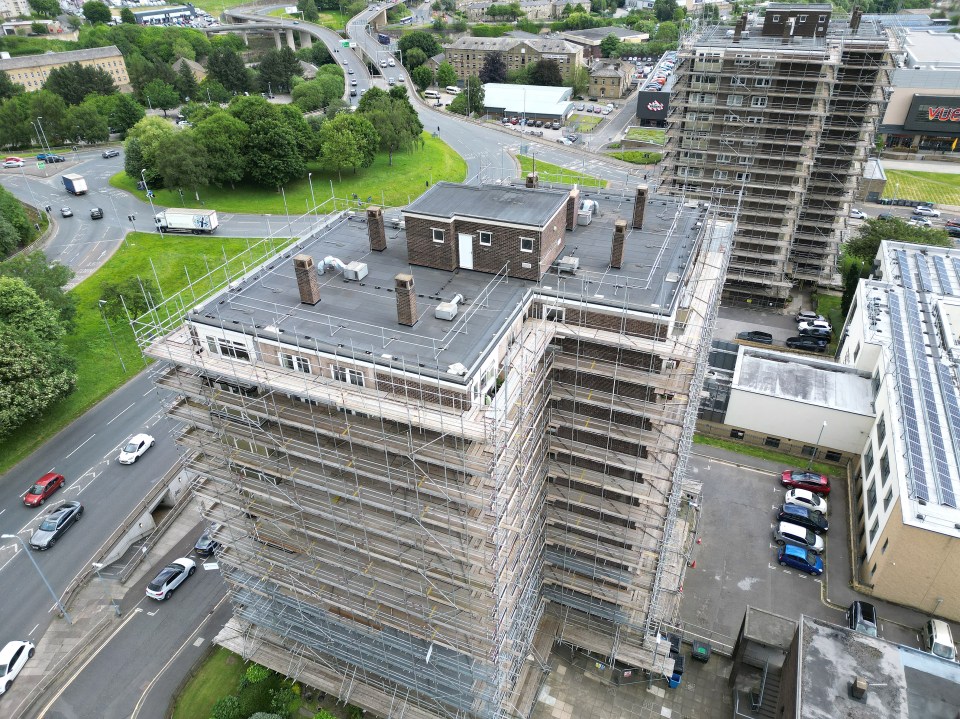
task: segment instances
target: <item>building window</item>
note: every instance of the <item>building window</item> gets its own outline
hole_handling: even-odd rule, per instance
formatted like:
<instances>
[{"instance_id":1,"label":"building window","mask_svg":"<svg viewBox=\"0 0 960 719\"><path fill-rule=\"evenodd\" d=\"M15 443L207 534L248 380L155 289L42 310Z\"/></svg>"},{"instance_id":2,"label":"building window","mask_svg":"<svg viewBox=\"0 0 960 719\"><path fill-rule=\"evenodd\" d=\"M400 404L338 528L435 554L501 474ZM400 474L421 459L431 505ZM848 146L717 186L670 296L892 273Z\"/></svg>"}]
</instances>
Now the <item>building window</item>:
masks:
<instances>
[{"instance_id":1,"label":"building window","mask_svg":"<svg viewBox=\"0 0 960 719\"><path fill-rule=\"evenodd\" d=\"M801 452L801 456L812 458L816 456L817 452L817 448L815 446L803 445Z\"/></svg>"},{"instance_id":2,"label":"building window","mask_svg":"<svg viewBox=\"0 0 960 719\"><path fill-rule=\"evenodd\" d=\"M883 544L881 548L881 554L885 554L885 552L888 546L889 542L889 537L888 537Z\"/></svg>"},{"instance_id":3,"label":"building window","mask_svg":"<svg viewBox=\"0 0 960 719\"><path fill-rule=\"evenodd\" d=\"M842 453L836 451L830 450L825 453L824 459L827 461L836 463L841 461L842 457Z\"/></svg>"},{"instance_id":4,"label":"building window","mask_svg":"<svg viewBox=\"0 0 960 719\"><path fill-rule=\"evenodd\" d=\"M534 248L534 242L533 238L520 237L520 251L525 252L532 253Z\"/></svg>"},{"instance_id":5,"label":"building window","mask_svg":"<svg viewBox=\"0 0 960 719\"><path fill-rule=\"evenodd\" d=\"M877 568L877 564L875 563L871 569L871 575L875 574Z\"/></svg>"},{"instance_id":6,"label":"building window","mask_svg":"<svg viewBox=\"0 0 960 719\"><path fill-rule=\"evenodd\" d=\"M877 425L877 430L878 446L882 445L886 435L885 418L881 415Z\"/></svg>"},{"instance_id":7,"label":"building window","mask_svg":"<svg viewBox=\"0 0 960 719\"><path fill-rule=\"evenodd\" d=\"M336 366L332 367L332 374L333 378L339 381L362 387L364 386L364 379L363 375L360 371L352 369Z\"/></svg>"},{"instance_id":8,"label":"building window","mask_svg":"<svg viewBox=\"0 0 960 719\"><path fill-rule=\"evenodd\" d=\"M215 348L213 338L208 338L208 344L212 351L217 351L222 356L228 357L244 361L250 361L250 357L248 349L243 343L224 339L215 340Z\"/></svg>"},{"instance_id":9,"label":"building window","mask_svg":"<svg viewBox=\"0 0 960 719\"><path fill-rule=\"evenodd\" d=\"M884 451L884 452L880 460L880 472L882 484L885 485L889 478L890 472L890 465L888 456L888 452Z\"/></svg>"},{"instance_id":10,"label":"building window","mask_svg":"<svg viewBox=\"0 0 960 719\"><path fill-rule=\"evenodd\" d=\"M750 173L738 172L736 175L736 180L739 182L749 182L751 177Z\"/></svg>"},{"instance_id":11,"label":"building window","mask_svg":"<svg viewBox=\"0 0 960 719\"><path fill-rule=\"evenodd\" d=\"M868 538L868 542L872 542L875 540L879 530L879 521L877 518L873 523L870 529Z\"/></svg>"},{"instance_id":12,"label":"building window","mask_svg":"<svg viewBox=\"0 0 960 719\"><path fill-rule=\"evenodd\" d=\"M807 15L803 14L802 14L798 16L798 22L801 23L805 23L807 20Z\"/></svg>"},{"instance_id":13,"label":"building window","mask_svg":"<svg viewBox=\"0 0 960 719\"><path fill-rule=\"evenodd\" d=\"M821 15L818 17L818 21L822 23L827 21L827 16L825 15Z\"/></svg>"},{"instance_id":14,"label":"building window","mask_svg":"<svg viewBox=\"0 0 960 719\"><path fill-rule=\"evenodd\" d=\"M728 171L715 170L713 174L714 179L722 180L726 180L728 177Z\"/></svg>"},{"instance_id":15,"label":"building window","mask_svg":"<svg viewBox=\"0 0 960 719\"><path fill-rule=\"evenodd\" d=\"M780 438L769 437L769 436L765 438L764 445L773 448L779 448L780 444Z\"/></svg>"},{"instance_id":16,"label":"building window","mask_svg":"<svg viewBox=\"0 0 960 719\"><path fill-rule=\"evenodd\" d=\"M888 489L883 501L884 511L888 511L893 497L893 492L892 488Z\"/></svg>"},{"instance_id":17,"label":"building window","mask_svg":"<svg viewBox=\"0 0 960 719\"><path fill-rule=\"evenodd\" d=\"M873 375L872 382L873 397L875 399L879 391L881 384L881 375L879 370Z\"/></svg>"},{"instance_id":18,"label":"building window","mask_svg":"<svg viewBox=\"0 0 960 719\"><path fill-rule=\"evenodd\" d=\"M772 80L769 78L757 78L755 81L755 87L767 87L771 86Z\"/></svg>"},{"instance_id":19,"label":"building window","mask_svg":"<svg viewBox=\"0 0 960 719\"><path fill-rule=\"evenodd\" d=\"M443 243L445 240L445 231L441 229L433 228L432 231L432 238L433 242L438 243Z\"/></svg>"},{"instance_id":20,"label":"building window","mask_svg":"<svg viewBox=\"0 0 960 719\"><path fill-rule=\"evenodd\" d=\"M738 165L753 165L753 158L747 155L743 155L738 158Z\"/></svg>"},{"instance_id":21,"label":"building window","mask_svg":"<svg viewBox=\"0 0 960 719\"><path fill-rule=\"evenodd\" d=\"M281 363L286 369L293 370L305 373L311 373L311 366L309 358L299 356L285 353L280 354Z\"/></svg>"},{"instance_id":22,"label":"building window","mask_svg":"<svg viewBox=\"0 0 960 719\"><path fill-rule=\"evenodd\" d=\"M876 507L877 499L877 495L875 483L871 483L866 494L866 513L869 517L873 513Z\"/></svg>"},{"instance_id":23,"label":"building window","mask_svg":"<svg viewBox=\"0 0 960 719\"><path fill-rule=\"evenodd\" d=\"M492 246L492 232L488 231L479 231L479 244L482 246Z\"/></svg>"},{"instance_id":24,"label":"building window","mask_svg":"<svg viewBox=\"0 0 960 719\"><path fill-rule=\"evenodd\" d=\"M717 155L716 162L726 163L730 163L732 160L732 155L723 153Z\"/></svg>"},{"instance_id":25,"label":"building window","mask_svg":"<svg viewBox=\"0 0 960 719\"><path fill-rule=\"evenodd\" d=\"M763 96L756 96L751 98L751 106L754 108L765 108L767 105L767 97Z\"/></svg>"},{"instance_id":26,"label":"building window","mask_svg":"<svg viewBox=\"0 0 960 719\"><path fill-rule=\"evenodd\" d=\"M735 107L742 106L744 97L741 95L730 95L727 98L726 106L731 107Z\"/></svg>"},{"instance_id":27,"label":"building window","mask_svg":"<svg viewBox=\"0 0 960 719\"><path fill-rule=\"evenodd\" d=\"M750 124L759 124L763 123L763 116L748 116L747 121Z\"/></svg>"},{"instance_id":28,"label":"building window","mask_svg":"<svg viewBox=\"0 0 960 719\"><path fill-rule=\"evenodd\" d=\"M773 15L772 20L772 22L776 23L780 22L780 16L778 15Z\"/></svg>"},{"instance_id":29,"label":"building window","mask_svg":"<svg viewBox=\"0 0 960 719\"><path fill-rule=\"evenodd\" d=\"M873 467L874 461L873 447L871 443L863 457L864 474L869 475Z\"/></svg>"},{"instance_id":30,"label":"building window","mask_svg":"<svg viewBox=\"0 0 960 719\"><path fill-rule=\"evenodd\" d=\"M730 437L734 439L741 440L745 438L745 432L742 430L734 429L730 431Z\"/></svg>"}]
</instances>

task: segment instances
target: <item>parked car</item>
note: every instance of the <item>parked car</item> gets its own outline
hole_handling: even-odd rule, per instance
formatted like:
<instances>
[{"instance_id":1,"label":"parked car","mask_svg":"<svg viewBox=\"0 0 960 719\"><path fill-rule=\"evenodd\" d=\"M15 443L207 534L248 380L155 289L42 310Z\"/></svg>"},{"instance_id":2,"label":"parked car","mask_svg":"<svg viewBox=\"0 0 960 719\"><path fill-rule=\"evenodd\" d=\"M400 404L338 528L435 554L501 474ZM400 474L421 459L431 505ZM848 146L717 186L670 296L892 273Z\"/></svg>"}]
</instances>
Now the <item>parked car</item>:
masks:
<instances>
[{"instance_id":1,"label":"parked car","mask_svg":"<svg viewBox=\"0 0 960 719\"><path fill-rule=\"evenodd\" d=\"M34 656L35 646L32 642L15 640L7 643L0 652L0 695L6 693L10 688L13 682L22 670L28 659Z\"/></svg>"},{"instance_id":2,"label":"parked car","mask_svg":"<svg viewBox=\"0 0 960 719\"><path fill-rule=\"evenodd\" d=\"M940 217L940 211L928 206L922 205L915 208L912 214L919 217Z\"/></svg>"},{"instance_id":3,"label":"parked car","mask_svg":"<svg viewBox=\"0 0 960 719\"><path fill-rule=\"evenodd\" d=\"M859 209L851 209L849 213L850 218L862 220L867 219L867 215Z\"/></svg>"},{"instance_id":4,"label":"parked car","mask_svg":"<svg viewBox=\"0 0 960 719\"><path fill-rule=\"evenodd\" d=\"M33 507L42 505L55 491L63 486L65 482L65 477L57 473L47 473L38 479L36 483L24 494L23 501L26 506Z\"/></svg>"},{"instance_id":5,"label":"parked car","mask_svg":"<svg viewBox=\"0 0 960 719\"><path fill-rule=\"evenodd\" d=\"M60 209L62 217L67 218L72 217L73 213L71 207L65 206Z\"/></svg>"},{"instance_id":6,"label":"parked car","mask_svg":"<svg viewBox=\"0 0 960 719\"><path fill-rule=\"evenodd\" d=\"M155 445L155 438L143 432L132 437L122 449L117 460L121 464L133 464L149 449Z\"/></svg>"},{"instance_id":7,"label":"parked car","mask_svg":"<svg viewBox=\"0 0 960 719\"><path fill-rule=\"evenodd\" d=\"M146 596L161 601L169 598L184 581L195 573L196 563L188 558L179 558L161 570L158 574L148 585L146 589Z\"/></svg>"},{"instance_id":8,"label":"parked car","mask_svg":"<svg viewBox=\"0 0 960 719\"><path fill-rule=\"evenodd\" d=\"M790 489L786 494L784 503L789 504L806 507L820 512L826 516L828 513L828 506L826 500L819 495L804 489Z\"/></svg>"},{"instance_id":9,"label":"parked car","mask_svg":"<svg viewBox=\"0 0 960 719\"><path fill-rule=\"evenodd\" d=\"M821 337L803 336L795 336L787 339L785 343L788 348L797 349L813 352L825 352L828 345L828 340Z\"/></svg>"},{"instance_id":10,"label":"parked car","mask_svg":"<svg viewBox=\"0 0 960 719\"><path fill-rule=\"evenodd\" d=\"M802 332L805 329L812 329L817 328L832 331L832 328L829 322L825 319L821 320L817 319L818 320L802 321L798 322L798 331Z\"/></svg>"},{"instance_id":11,"label":"parked car","mask_svg":"<svg viewBox=\"0 0 960 719\"><path fill-rule=\"evenodd\" d=\"M221 543L217 541L213 538L215 532L220 528L220 524L214 524L207 528L201 535L195 544L194 551L201 556L208 556L212 555L221 547Z\"/></svg>"},{"instance_id":12,"label":"parked car","mask_svg":"<svg viewBox=\"0 0 960 719\"><path fill-rule=\"evenodd\" d=\"M578 111L583 111L585 108L585 104L583 103L578 103L575 108Z\"/></svg>"},{"instance_id":13,"label":"parked car","mask_svg":"<svg viewBox=\"0 0 960 719\"><path fill-rule=\"evenodd\" d=\"M117 149L107 149L102 152L102 158L107 159L120 156L120 151Z\"/></svg>"},{"instance_id":14,"label":"parked car","mask_svg":"<svg viewBox=\"0 0 960 719\"><path fill-rule=\"evenodd\" d=\"M787 487L803 489L819 494L829 494L830 490L829 478L825 475L813 472L800 470L784 470L781 475L781 484Z\"/></svg>"},{"instance_id":15,"label":"parked car","mask_svg":"<svg viewBox=\"0 0 960 719\"><path fill-rule=\"evenodd\" d=\"M826 318L824 316L820 315L813 311L805 311L801 310L796 314L795 319L797 323L806 322L821 321L826 322Z\"/></svg>"},{"instance_id":16,"label":"parked car","mask_svg":"<svg viewBox=\"0 0 960 719\"><path fill-rule=\"evenodd\" d=\"M782 520L775 527L773 532L774 542L780 546L791 544L810 550L816 554L820 554L824 551L825 545L823 538L819 536L811 530Z\"/></svg>"},{"instance_id":17,"label":"parked car","mask_svg":"<svg viewBox=\"0 0 960 719\"><path fill-rule=\"evenodd\" d=\"M931 220L924 218L913 218L906 223L911 226L926 228L932 228L933 224Z\"/></svg>"},{"instance_id":18,"label":"parked car","mask_svg":"<svg viewBox=\"0 0 960 719\"><path fill-rule=\"evenodd\" d=\"M820 512L803 506L783 504L777 514L777 520L790 522L807 528L817 533L825 533L828 529L828 522L825 516Z\"/></svg>"},{"instance_id":19,"label":"parked car","mask_svg":"<svg viewBox=\"0 0 960 719\"><path fill-rule=\"evenodd\" d=\"M856 600L849 607L846 613L846 616L849 628L869 636L874 637L878 637L878 620L875 606L867 602Z\"/></svg>"},{"instance_id":20,"label":"parked car","mask_svg":"<svg viewBox=\"0 0 960 719\"><path fill-rule=\"evenodd\" d=\"M5 168L22 168L25 164L23 160L17 160L9 159L4 161L3 166Z\"/></svg>"},{"instance_id":21,"label":"parked car","mask_svg":"<svg viewBox=\"0 0 960 719\"><path fill-rule=\"evenodd\" d=\"M42 551L52 548L63 534L79 520L83 512L83 507L81 503L76 501L72 501L63 503L52 511L46 516L32 536L29 542L31 548Z\"/></svg>"},{"instance_id":22,"label":"parked car","mask_svg":"<svg viewBox=\"0 0 960 719\"><path fill-rule=\"evenodd\" d=\"M820 327L809 327L798 330L798 331L801 336L808 336L824 340L828 342L831 338L832 334L831 330Z\"/></svg>"},{"instance_id":23,"label":"parked car","mask_svg":"<svg viewBox=\"0 0 960 719\"><path fill-rule=\"evenodd\" d=\"M737 334L736 338L752 342L770 345L773 343L773 336L769 333L761 331L745 331Z\"/></svg>"},{"instance_id":24,"label":"parked car","mask_svg":"<svg viewBox=\"0 0 960 719\"><path fill-rule=\"evenodd\" d=\"M782 566L789 566L812 575L817 576L823 573L823 559L813 552L791 544L786 544L778 550L778 563Z\"/></svg>"},{"instance_id":25,"label":"parked car","mask_svg":"<svg viewBox=\"0 0 960 719\"><path fill-rule=\"evenodd\" d=\"M946 226L945 229L949 237L960 238L960 227L954 226Z\"/></svg>"},{"instance_id":26,"label":"parked car","mask_svg":"<svg viewBox=\"0 0 960 719\"><path fill-rule=\"evenodd\" d=\"M892 213L885 212L878 214L877 219L884 220L893 220L900 219Z\"/></svg>"},{"instance_id":27,"label":"parked car","mask_svg":"<svg viewBox=\"0 0 960 719\"><path fill-rule=\"evenodd\" d=\"M939 619L929 619L922 628L922 641L924 650L939 657L953 661L957 661L957 655L950 628L947 623Z\"/></svg>"},{"instance_id":28,"label":"parked car","mask_svg":"<svg viewBox=\"0 0 960 719\"><path fill-rule=\"evenodd\" d=\"M561 122L557 121L553 121L552 125L552 129L555 130L560 130L562 126Z\"/></svg>"},{"instance_id":29,"label":"parked car","mask_svg":"<svg viewBox=\"0 0 960 719\"><path fill-rule=\"evenodd\" d=\"M103 209L98 207L90 209L90 216L92 220L103 219L104 215Z\"/></svg>"},{"instance_id":30,"label":"parked car","mask_svg":"<svg viewBox=\"0 0 960 719\"><path fill-rule=\"evenodd\" d=\"M564 137L560 137L556 139L556 142L565 145L571 145L573 144L568 138Z\"/></svg>"}]
</instances>

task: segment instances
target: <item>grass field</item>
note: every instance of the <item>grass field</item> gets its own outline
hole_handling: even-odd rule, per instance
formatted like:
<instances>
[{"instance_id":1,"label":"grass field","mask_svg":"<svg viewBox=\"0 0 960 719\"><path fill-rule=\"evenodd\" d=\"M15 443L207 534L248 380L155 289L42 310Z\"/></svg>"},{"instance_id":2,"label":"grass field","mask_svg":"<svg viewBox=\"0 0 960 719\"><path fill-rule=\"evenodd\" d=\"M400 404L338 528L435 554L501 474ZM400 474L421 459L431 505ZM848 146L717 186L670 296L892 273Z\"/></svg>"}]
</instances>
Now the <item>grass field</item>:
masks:
<instances>
[{"instance_id":1,"label":"grass field","mask_svg":"<svg viewBox=\"0 0 960 719\"><path fill-rule=\"evenodd\" d=\"M336 31L343 30L346 25L346 21L350 18L338 11L325 11L319 13L319 18L315 23L332 29ZM272 10L268 14L269 16L278 17L286 19L300 20L302 15L298 12L293 14L287 14L284 8L277 8Z\"/></svg>"},{"instance_id":2,"label":"grass field","mask_svg":"<svg viewBox=\"0 0 960 719\"><path fill-rule=\"evenodd\" d=\"M920 200L940 204L960 206L960 174L952 174L886 169L887 181L882 197L887 198L902 198Z\"/></svg>"},{"instance_id":3,"label":"grass field","mask_svg":"<svg viewBox=\"0 0 960 719\"><path fill-rule=\"evenodd\" d=\"M216 701L235 690L246 670L246 665L239 656L219 646L203 664L195 676L190 679L177 699L172 715L173 719L208 719L211 715L211 710Z\"/></svg>"},{"instance_id":4,"label":"grass field","mask_svg":"<svg viewBox=\"0 0 960 719\"><path fill-rule=\"evenodd\" d=\"M658 163L662 158L662 154L657 152L635 151L624 151L611 153L612 157L635 164L644 165L652 165Z\"/></svg>"},{"instance_id":5,"label":"grass field","mask_svg":"<svg viewBox=\"0 0 960 719\"><path fill-rule=\"evenodd\" d=\"M223 265L224 254L232 259L233 267L239 267L237 256L243 253L247 266L267 256L267 249L255 253L245 252L256 240L228 238L170 237L163 239L152 233L130 233L126 242L103 267L71 291L77 299L76 329L66 339L67 354L77 359L77 389L33 421L23 426L4 441L0 451L0 473L6 471L95 404L131 378L144 367L144 361L135 342L131 328L126 323L112 322L111 327L117 346L115 350L97 303L103 284L137 276L153 278L150 260L154 260L160 287L165 297L174 294L187 285L186 273L195 280L205 274L207 263L213 268ZM117 354L118 350L126 366L126 372L121 367Z\"/></svg>"},{"instance_id":6,"label":"grass field","mask_svg":"<svg viewBox=\"0 0 960 719\"><path fill-rule=\"evenodd\" d=\"M389 206L404 205L425 191L425 182L432 184L441 180L460 182L466 177L466 162L444 143L425 132L423 148L393 154L393 166L389 166L386 153L379 154L371 167L353 174L351 170L344 170L342 182L335 173L326 172L316 163L308 163L308 170L313 173L312 184L317 203L321 204L331 196L331 188L341 200L355 194L362 198L373 197L373 201ZM222 188L208 187L200 191L201 202L197 202L192 192L184 191L182 200L176 190L156 189L154 201L157 205L179 207L204 207L226 212L285 215L288 208L291 216L299 216L312 207L310 181L305 177L284 187L287 209L282 194L254 185ZM142 197L144 193L136 191L136 180L121 172L110 179L111 185Z\"/></svg>"},{"instance_id":7,"label":"grass field","mask_svg":"<svg viewBox=\"0 0 960 719\"><path fill-rule=\"evenodd\" d=\"M581 173L553 164L540 161L536 161L536 171L542 181L567 184L576 184L589 187L606 187L607 181L597 177ZM523 155L518 157L523 175L533 171L534 163L533 158Z\"/></svg>"},{"instance_id":8,"label":"grass field","mask_svg":"<svg viewBox=\"0 0 960 719\"><path fill-rule=\"evenodd\" d=\"M694 443L709 446L717 447L737 453L781 464L785 468L801 466L805 467L807 460L778 452L765 448L728 440L716 438L700 434L694 434ZM812 462L811 470L830 476L837 476L844 471L833 465L817 462Z\"/></svg>"},{"instance_id":9,"label":"grass field","mask_svg":"<svg viewBox=\"0 0 960 719\"><path fill-rule=\"evenodd\" d=\"M582 132L590 132L598 126L602 120L602 116L573 114L567 121L567 125Z\"/></svg>"},{"instance_id":10,"label":"grass field","mask_svg":"<svg viewBox=\"0 0 960 719\"><path fill-rule=\"evenodd\" d=\"M665 131L657 129L633 127L628 130L625 137L628 140L634 140L662 146L665 141Z\"/></svg>"}]
</instances>

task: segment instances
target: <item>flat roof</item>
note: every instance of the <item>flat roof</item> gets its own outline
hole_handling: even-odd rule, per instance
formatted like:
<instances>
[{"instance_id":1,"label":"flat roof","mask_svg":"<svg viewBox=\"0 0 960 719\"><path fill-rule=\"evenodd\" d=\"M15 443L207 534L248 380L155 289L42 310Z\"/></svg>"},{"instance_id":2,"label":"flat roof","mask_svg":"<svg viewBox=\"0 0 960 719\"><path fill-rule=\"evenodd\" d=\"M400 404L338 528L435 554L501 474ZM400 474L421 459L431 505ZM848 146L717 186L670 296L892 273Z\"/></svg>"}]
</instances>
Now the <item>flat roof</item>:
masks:
<instances>
[{"instance_id":1,"label":"flat roof","mask_svg":"<svg viewBox=\"0 0 960 719\"><path fill-rule=\"evenodd\" d=\"M546 189L530 192L524 188L507 185L468 185L446 182L437 182L404 210L405 214L423 214L447 218L471 218L506 223L529 225L543 227L567 201L569 191Z\"/></svg>"},{"instance_id":2,"label":"flat roof","mask_svg":"<svg viewBox=\"0 0 960 719\"><path fill-rule=\"evenodd\" d=\"M926 29L905 29L903 33L902 48L907 55L906 64L909 69L919 65L921 69L960 69L960 34L954 34Z\"/></svg>"},{"instance_id":3,"label":"flat roof","mask_svg":"<svg viewBox=\"0 0 960 719\"><path fill-rule=\"evenodd\" d=\"M386 210L387 248L381 252L370 251L365 214L339 218L300 242L300 246L272 259L191 311L190 321L401 368L406 367L453 382L465 381L448 370L454 363L472 369L509 329L508 323L533 291L620 311L637 311L671 318L682 298L680 289L691 270L707 221L707 210L696 205L683 205L674 197L650 195L642 231L628 227L622 270L609 267L614 221L633 218L634 195L583 191L580 198L597 200L601 212L589 223L567 231L559 257L571 256L579 259L579 269L571 273L552 268L537 282L460 269L454 272L409 265L405 232L397 209ZM300 302L292 258L296 254L311 255L319 267L326 257L366 263L369 274L361 281L347 281L341 271L331 268L319 276L321 302L311 307ZM412 328L398 324L394 277L401 272L414 275L419 320ZM433 308L459 294L464 298L454 322L435 318ZM554 190L523 191L534 206L544 197L554 207L559 195ZM490 198L503 197L502 187L484 186ZM716 229L714 242L722 242L730 230Z\"/></svg>"},{"instance_id":4,"label":"flat roof","mask_svg":"<svg viewBox=\"0 0 960 719\"><path fill-rule=\"evenodd\" d=\"M484 104L486 108L501 109L510 114L545 115L563 117L571 107L572 88L528 85L518 85L499 83L486 83L484 87Z\"/></svg>"},{"instance_id":5,"label":"flat roof","mask_svg":"<svg viewBox=\"0 0 960 719\"><path fill-rule=\"evenodd\" d=\"M801 719L834 719L841 716L848 719L955 719L960 701L960 664L914 649L876 638L808 616L802 616L800 624L799 683L797 717ZM855 677L862 677L867 683L867 691L862 701L851 698L848 687Z\"/></svg>"},{"instance_id":6,"label":"flat roof","mask_svg":"<svg viewBox=\"0 0 960 719\"><path fill-rule=\"evenodd\" d=\"M16 69L68 63L99 59L123 57L116 45L60 52L53 52L0 59L0 71L7 71Z\"/></svg>"},{"instance_id":7,"label":"flat roof","mask_svg":"<svg viewBox=\"0 0 960 719\"><path fill-rule=\"evenodd\" d=\"M733 387L739 389L842 411L869 416L873 416L871 382L870 377L853 368L835 363L775 352L743 347Z\"/></svg>"},{"instance_id":8,"label":"flat roof","mask_svg":"<svg viewBox=\"0 0 960 719\"><path fill-rule=\"evenodd\" d=\"M809 51L814 50L825 52L838 38L843 38L845 42L880 42L886 45L890 40L879 22L862 19L859 28L855 31L849 27L849 21L844 19L833 19L828 23L826 37L807 37L796 35L791 36L788 43L784 45L782 36L762 36L763 18L759 17L745 29L749 31L749 36L742 36L739 41L734 42L733 28L725 25L716 25L708 27L693 41L693 47L719 47L735 49L759 49L784 53L801 50ZM818 7L814 5L784 6L783 8L811 12ZM831 9L827 4L824 9ZM768 6L768 12L773 8Z\"/></svg>"}]
</instances>

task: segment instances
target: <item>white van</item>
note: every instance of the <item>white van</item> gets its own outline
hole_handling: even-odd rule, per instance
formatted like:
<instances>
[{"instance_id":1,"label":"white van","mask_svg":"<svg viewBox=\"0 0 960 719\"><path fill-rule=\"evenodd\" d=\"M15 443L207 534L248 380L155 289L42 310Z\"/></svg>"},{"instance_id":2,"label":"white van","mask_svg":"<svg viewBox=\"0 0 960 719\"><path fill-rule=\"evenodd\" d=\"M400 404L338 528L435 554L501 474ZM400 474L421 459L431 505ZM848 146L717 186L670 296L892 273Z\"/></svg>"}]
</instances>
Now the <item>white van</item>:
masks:
<instances>
[{"instance_id":1,"label":"white van","mask_svg":"<svg viewBox=\"0 0 960 719\"><path fill-rule=\"evenodd\" d=\"M448 94L454 95L458 95L461 91L459 87L455 86L447 86L445 89Z\"/></svg>"},{"instance_id":2,"label":"white van","mask_svg":"<svg viewBox=\"0 0 960 719\"><path fill-rule=\"evenodd\" d=\"M423 94L425 98L430 99L439 99L441 96L439 92L434 90L426 90Z\"/></svg>"},{"instance_id":3,"label":"white van","mask_svg":"<svg viewBox=\"0 0 960 719\"><path fill-rule=\"evenodd\" d=\"M957 654L949 625L944 621L937 619L930 619L924 624L922 633L923 647L926 651L939 657L953 661L957 661Z\"/></svg>"}]
</instances>

